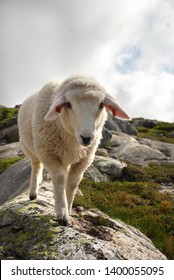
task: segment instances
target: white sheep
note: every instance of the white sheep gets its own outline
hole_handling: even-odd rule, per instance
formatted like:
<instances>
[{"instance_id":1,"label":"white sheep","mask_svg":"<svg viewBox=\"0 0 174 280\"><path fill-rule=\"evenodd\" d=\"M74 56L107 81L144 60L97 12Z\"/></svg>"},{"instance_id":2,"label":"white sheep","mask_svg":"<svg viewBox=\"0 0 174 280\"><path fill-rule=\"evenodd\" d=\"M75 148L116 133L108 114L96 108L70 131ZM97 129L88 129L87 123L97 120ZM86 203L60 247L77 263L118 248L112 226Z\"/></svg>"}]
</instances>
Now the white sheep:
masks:
<instances>
[{"instance_id":1,"label":"white sheep","mask_svg":"<svg viewBox=\"0 0 174 280\"><path fill-rule=\"evenodd\" d=\"M53 184L55 204L55 211L58 222L63 225L68 225L70 222L70 216L74 197L77 187L83 176L84 172L90 165L94 158L95 152L102 136L102 129L107 117L107 112L105 107L111 111L116 116L125 119L129 118L127 114L119 107L111 96L107 94L104 88L93 78L84 76L73 76L61 83L57 81L52 81L46 84L41 90L25 100L19 110L18 121L21 146L24 152L31 160L32 170L30 184L30 200L36 199L39 187L42 180L42 171L43 165L48 171Z\"/></svg>"}]
</instances>

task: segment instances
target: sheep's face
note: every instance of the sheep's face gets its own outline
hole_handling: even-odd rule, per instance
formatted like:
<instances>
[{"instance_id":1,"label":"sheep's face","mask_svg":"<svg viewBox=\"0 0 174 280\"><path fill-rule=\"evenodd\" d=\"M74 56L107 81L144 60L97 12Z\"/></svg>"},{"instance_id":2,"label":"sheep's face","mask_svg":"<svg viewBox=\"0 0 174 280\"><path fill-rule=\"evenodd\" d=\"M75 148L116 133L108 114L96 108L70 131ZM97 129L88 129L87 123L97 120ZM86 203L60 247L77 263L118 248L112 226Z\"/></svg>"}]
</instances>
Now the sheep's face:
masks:
<instances>
[{"instance_id":1,"label":"sheep's face","mask_svg":"<svg viewBox=\"0 0 174 280\"><path fill-rule=\"evenodd\" d=\"M60 120L65 130L76 138L77 142L81 145L86 146L90 146L99 135L100 133L97 134L97 131L101 131L107 117L107 113L105 107L112 112L113 115L123 119L129 119L128 115L118 105L111 95L106 93L102 87L95 82L89 86L85 86L89 83L82 78L77 84L74 84L74 80L72 79L73 82L71 86L71 78L66 85L66 82L65 82L59 92L47 114L45 117L45 121L55 121L58 119ZM67 89L67 85L69 88Z\"/></svg>"},{"instance_id":2,"label":"sheep's face","mask_svg":"<svg viewBox=\"0 0 174 280\"><path fill-rule=\"evenodd\" d=\"M65 94L65 102L62 110L60 116L61 122L64 127L70 134L75 135L77 141L80 145L87 146L91 145L96 137L96 132L103 127L104 123L106 119L107 115L106 111L104 107L104 99L105 97L103 93L94 91L96 92L91 91L87 92L82 91L80 95L79 91L71 90Z\"/></svg>"}]
</instances>

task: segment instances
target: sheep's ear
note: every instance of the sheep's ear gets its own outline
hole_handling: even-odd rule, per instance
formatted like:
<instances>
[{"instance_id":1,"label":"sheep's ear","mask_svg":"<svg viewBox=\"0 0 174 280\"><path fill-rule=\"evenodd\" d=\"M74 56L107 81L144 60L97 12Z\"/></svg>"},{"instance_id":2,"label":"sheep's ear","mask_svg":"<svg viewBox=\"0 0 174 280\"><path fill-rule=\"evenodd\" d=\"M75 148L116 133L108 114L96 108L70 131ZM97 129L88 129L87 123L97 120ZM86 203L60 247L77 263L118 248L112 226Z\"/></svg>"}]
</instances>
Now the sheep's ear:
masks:
<instances>
[{"instance_id":1,"label":"sheep's ear","mask_svg":"<svg viewBox=\"0 0 174 280\"><path fill-rule=\"evenodd\" d=\"M44 118L45 121L52 121L56 120L57 116L57 113L60 113L63 107L65 102L65 98L61 96L55 100L49 110Z\"/></svg>"},{"instance_id":2,"label":"sheep's ear","mask_svg":"<svg viewBox=\"0 0 174 280\"><path fill-rule=\"evenodd\" d=\"M116 102L113 97L108 94L106 94L104 102L105 107L112 112L113 116L115 116L119 118L124 119L130 120L130 118Z\"/></svg>"}]
</instances>

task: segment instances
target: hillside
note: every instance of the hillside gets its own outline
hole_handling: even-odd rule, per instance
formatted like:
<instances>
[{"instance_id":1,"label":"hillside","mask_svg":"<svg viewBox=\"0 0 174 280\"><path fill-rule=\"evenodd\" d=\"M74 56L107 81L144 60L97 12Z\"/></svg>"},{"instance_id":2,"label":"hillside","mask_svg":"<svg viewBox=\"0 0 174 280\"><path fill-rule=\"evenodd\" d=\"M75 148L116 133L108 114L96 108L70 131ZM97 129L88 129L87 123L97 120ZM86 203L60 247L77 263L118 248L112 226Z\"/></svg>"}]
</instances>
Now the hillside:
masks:
<instances>
[{"instance_id":1,"label":"hillside","mask_svg":"<svg viewBox=\"0 0 174 280\"><path fill-rule=\"evenodd\" d=\"M105 213L114 219L119 219L127 224L131 225L138 229L151 239L157 248L170 259L174 259L174 124L152 120L146 120L142 118L132 120L131 123L121 121L109 116L109 120L106 122L103 134L103 139L96 155L94 162L90 168L86 171L85 176L80 185L83 196L76 196L74 205L75 209L82 207L83 211L93 208L96 208ZM30 172L30 168L29 161L25 159L18 143L17 114L18 109L0 108L1 115L0 128L0 168L1 172L0 179L1 204L21 193L26 189L26 183L29 178ZM42 203L42 196L37 203ZM45 178L44 184L47 182Z\"/></svg>"}]
</instances>

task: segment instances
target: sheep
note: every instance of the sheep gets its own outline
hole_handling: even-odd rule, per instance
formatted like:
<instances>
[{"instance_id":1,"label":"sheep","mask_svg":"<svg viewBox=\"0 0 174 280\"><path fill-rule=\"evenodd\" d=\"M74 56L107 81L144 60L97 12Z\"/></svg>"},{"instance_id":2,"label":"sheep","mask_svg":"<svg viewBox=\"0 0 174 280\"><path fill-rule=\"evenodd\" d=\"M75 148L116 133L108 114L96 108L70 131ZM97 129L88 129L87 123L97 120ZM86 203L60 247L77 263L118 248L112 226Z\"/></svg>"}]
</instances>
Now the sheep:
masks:
<instances>
[{"instance_id":1,"label":"sheep","mask_svg":"<svg viewBox=\"0 0 174 280\"><path fill-rule=\"evenodd\" d=\"M27 98L21 106L19 111L18 118L20 141L21 147L26 156L30 158L32 168L30 182L30 191L29 198L34 201L37 197L39 186L42 180L42 170L44 166L48 171L53 184L53 188L55 204L55 212L56 218L60 225L71 225L71 214L72 206L76 190L82 178L85 171L92 163L102 135L102 129L107 118L107 109L111 111L113 115L123 119L129 119L128 115L121 109L115 101L94 78L86 76L76 75L69 78L62 82L56 80L49 82L38 92Z\"/></svg>"}]
</instances>

